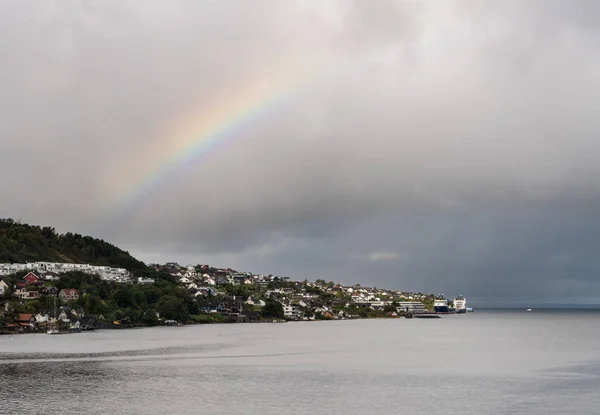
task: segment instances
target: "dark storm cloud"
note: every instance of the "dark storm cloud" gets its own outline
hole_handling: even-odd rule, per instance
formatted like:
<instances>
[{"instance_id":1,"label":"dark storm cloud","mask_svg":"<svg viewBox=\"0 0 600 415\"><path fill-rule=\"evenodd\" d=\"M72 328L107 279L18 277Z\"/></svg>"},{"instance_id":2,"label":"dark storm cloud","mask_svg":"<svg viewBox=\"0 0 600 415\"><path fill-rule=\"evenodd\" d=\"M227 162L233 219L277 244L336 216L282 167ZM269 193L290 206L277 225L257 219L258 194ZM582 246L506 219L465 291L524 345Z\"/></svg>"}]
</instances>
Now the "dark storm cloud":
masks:
<instances>
[{"instance_id":1,"label":"dark storm cloud","mask_svg":"<svg viewBox=\"0 0 600 415\"><path fill-rule=\"evenodd\" d=\"M565 299L586 301L600 293L595 280L595 253L600 241L594 213L599 199L600 151L598 105L600 63L597 3L552 1L462 2L379 1L143 2L82 0L69 2L3 2L0 6L1 95L0 210L3 215L99 236L126 247L146 261L201 262L265 272L453 294L458 291L483 299ZM283 75L291 77L290 101L236 133L236 140L182 166L134 201L130 212L120 211L116 189L135 190L135 178L160 164L152 149L163 148L181 119L200 118L211 103L235 96L247 84Z\"/></svg>"}]
</instances>

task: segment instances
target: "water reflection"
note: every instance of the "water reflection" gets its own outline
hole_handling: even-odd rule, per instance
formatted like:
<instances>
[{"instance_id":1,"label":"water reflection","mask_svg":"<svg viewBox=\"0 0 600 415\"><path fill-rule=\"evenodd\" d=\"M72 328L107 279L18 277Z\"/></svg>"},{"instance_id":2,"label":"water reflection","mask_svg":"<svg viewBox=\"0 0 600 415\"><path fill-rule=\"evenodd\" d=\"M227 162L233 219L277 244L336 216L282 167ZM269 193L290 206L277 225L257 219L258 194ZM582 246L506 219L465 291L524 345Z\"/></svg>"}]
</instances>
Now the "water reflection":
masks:
<instances>
[{"instance_id":1,"label":"water reflection","mask_svg":"<svg viewBox=\"0 0 600 415\"><path fill-rule=\"evenodd\" d=\"M166 338L163 332L150 330L133 333L100 333L94 337L77 336L49 341L41 354L39 344L45 337L22 336L14 342L5 342L0 361L0 414L231 414L254 413L283 415L292 414L427 414L439 412L485 414L540 414L599 413L600 402L596 392L600 386L600 354L596 348L600 336L581 324L558 325L553 321L523 320L495 315L493 325L483 317L444 320L434 325L411 321L361 321L337 324L280 325L255 327L227 326L174 331Z\"/></svg>"}]
</instances>

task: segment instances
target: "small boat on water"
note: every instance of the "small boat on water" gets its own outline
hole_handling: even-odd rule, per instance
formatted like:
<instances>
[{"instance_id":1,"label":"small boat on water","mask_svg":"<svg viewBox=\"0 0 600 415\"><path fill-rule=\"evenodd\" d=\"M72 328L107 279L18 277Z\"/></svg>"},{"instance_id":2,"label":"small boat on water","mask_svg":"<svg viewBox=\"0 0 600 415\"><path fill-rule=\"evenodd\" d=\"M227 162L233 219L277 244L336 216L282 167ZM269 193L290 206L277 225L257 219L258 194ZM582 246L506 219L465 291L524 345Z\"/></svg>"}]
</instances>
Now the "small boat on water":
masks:
<instances>
[{"instance_id":1,"label":"small boat on water","mask_svg":"<svg viewBox=\"0 0 600 415\"><path fill-rule=\"evenodd\" d=\"M48 329L47 334L60 334L60 333L57 327L53 326Z\"/></svg>"},{"instance_id":2,"label":"small boat on water","mask_svg":"<svg viewBox=\"0 0 600 415\"><path fill-rule=\"evenodd\" d=\"M73 333L80 333L82 329L81 329L79 320L78 322L77 320L73 325L70 326L70 332Z\"/></svg>"},{"instance_id":3,"label":"small boat on water","mask_svg":"<svg viewBox=\"0 0 600 415\"><path fill-rule=\"evenodd\" d=\"M404 317L408 319L417 318L441 318L441 316L437 314L439 313L423 312L407 312Z\"/></svg>"},{"instance_id":4,"label":"small boat on water","mask_svg":"<svg viewBox=\"0 0 600 415\"><path fill-rule=\"evenodd\" d=\"M525 311L530 312L533 310L530 308L529 308Z\"/></svg>"}]
</instances>

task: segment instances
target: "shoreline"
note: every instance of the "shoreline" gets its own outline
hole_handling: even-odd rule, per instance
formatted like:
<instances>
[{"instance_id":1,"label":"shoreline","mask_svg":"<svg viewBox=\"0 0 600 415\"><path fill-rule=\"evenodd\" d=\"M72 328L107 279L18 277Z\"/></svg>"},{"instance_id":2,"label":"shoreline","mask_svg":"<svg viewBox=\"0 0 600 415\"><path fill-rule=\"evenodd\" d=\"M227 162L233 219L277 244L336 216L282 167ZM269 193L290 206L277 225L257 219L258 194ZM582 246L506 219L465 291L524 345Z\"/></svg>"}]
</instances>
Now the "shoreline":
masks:
<instances>
[{"instance_id":1,"label":"shoreline","mask_svg":"<svg viewBox=\"0 0 600 415\"><path fill-rule=\"evenodd\" d=\"M64 331L54 335L77 334L83 334L88 332L107 331L126 331L142 329L188 327L199 326L222 325L236 325L259 324L306 323L331 322L371 320L401 320L422 319L443 318L438 314L432 313L428 313L422 317L390 316L383 316L360 318L342 318L324 319L302 320L270 320L239 322L213 322L177 324L141 325L134 325L130 327L119 327L111 326L87 330L82 330L78 332ZM46 329L43 328L35 331L22 331L12 332L6 331L0 332L0 336L11 335L47 334Z\"/></svg>"}]
</instances>

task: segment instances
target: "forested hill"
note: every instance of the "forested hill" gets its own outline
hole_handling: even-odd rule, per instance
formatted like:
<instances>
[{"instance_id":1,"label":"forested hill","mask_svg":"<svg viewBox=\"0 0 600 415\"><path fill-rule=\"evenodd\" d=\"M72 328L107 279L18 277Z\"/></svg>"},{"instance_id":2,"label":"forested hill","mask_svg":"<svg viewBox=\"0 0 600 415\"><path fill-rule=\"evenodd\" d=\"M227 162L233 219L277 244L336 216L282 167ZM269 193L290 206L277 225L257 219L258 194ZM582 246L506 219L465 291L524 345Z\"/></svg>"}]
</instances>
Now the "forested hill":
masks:
<instances>
[{"instance_id":1,"label":"forested hill","mask_svg":"<svg viewBox=\"0 0 600 415\"><path fill-rule=\"evenodd\" d=\"M42 227L25 224L9 219L0 219L0 263L20 263L41 261L79 263L95 265L102 265L127 269L132 272L144 270L146 268L145 264L119 248L102 240L71 233L59 234L51 227Z\"/></svg>"}]
</instances>

